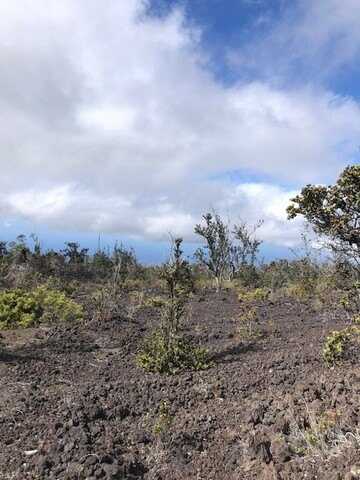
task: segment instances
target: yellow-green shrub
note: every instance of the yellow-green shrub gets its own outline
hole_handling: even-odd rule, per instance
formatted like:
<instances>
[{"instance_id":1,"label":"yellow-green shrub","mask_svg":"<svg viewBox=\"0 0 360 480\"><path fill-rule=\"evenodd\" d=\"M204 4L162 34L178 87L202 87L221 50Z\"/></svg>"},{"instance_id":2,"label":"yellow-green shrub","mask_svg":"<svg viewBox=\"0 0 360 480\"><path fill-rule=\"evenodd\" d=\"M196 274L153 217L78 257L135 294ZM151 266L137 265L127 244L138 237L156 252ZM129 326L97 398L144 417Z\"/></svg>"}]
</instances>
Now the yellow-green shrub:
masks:
<instances>
[{"instance_id":1,"label":"yellow-green shrub","mask_svg":"<svg viewBox=\"0 0 360 480\"><path fill-rule=\"evenodd\" d=\"M42 285L31 291L25 291L21 289L17 289L0 292L0 329L34 326L42 322L65 321L75 321L83 319L83 307L67 297L64 293L54 290L49 290L46 286Z\"/></svg>"},{"instance_id":2,"label":"yellow-green shrub","mask_svg":"<svg viewBox=\"0 0 360 480\"><path fill-rule=\"evenodd\" d=\"M308 285L307 285L303 283L297 283L293 282L288 285L284 290L285 295L293 298L300 301L307 301L314 293L314 289L310 288L310 284Z\"/></svg>"},{"instance_id":3,"label":"yellow-green shrub","mask_svg":"<svg viewBox=\"0 0 360 480\"><path fill-rule=\"evenodd\" d=\"M323 353L323 357L326 363L330 365L341 359L344 355L347 347L350 342L360 336L360 328L356 326L351 326L344 329L338 331L334 331L329 334L326 339L324 345L322 353Z\"/></svg>"},{"instance_id":4,"label":"yellow-green shrub","mask_svg":"<svg viewBox=\"0 0 360 480\"><path fill-rule=\"evenodd\" d=\"M249 290L243 290L239 291L238 296L239 301L246 302L260 301L264 301L268 299L270 294L270 293L269 289L263 288L255 288L257 289Z\"/></svg>"},{"instance_id":5,"label":"yellow-green shrub","mask_svg":"<svg viewBox=\"0 0 360 480\"><path fill-rule=\"evenodd\" d=\"M144 303L144 306L148 307L157 308L162 308L165 306L166 302L166 298L159 296L153 296L148 298L147 298Z\"/></svg>"}]
</instances>

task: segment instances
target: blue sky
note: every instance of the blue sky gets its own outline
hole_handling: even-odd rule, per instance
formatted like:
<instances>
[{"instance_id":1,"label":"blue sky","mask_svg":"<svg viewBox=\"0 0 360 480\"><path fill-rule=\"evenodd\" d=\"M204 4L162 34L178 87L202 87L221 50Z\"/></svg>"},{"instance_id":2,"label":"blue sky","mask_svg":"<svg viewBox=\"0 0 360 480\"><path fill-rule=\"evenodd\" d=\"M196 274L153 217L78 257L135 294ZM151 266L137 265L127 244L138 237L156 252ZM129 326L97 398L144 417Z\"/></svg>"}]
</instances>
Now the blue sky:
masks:
<instances>
[{"instance_id":1,"label":"blue sky","mask_svg":"<svg viewBox=\"0 0 360 480\"><path fill-rule=\"evenodd\" d=\"M238 82L242 75L232 69L226 61L227 52L231 49L238 49L243 45L247 45L266 35L270 30L275 21L285 10L286 4L290 5L294 3L281 0L266 1L236 0L231 1L211 0L153 0L150 5L150 13L156 16L163 16L176 7L183 9L186 21L191 25L198 26L202 29L201 42L204 48L212 57L211 67L218 80L225 83Z\"/></svg>"},{"instance_id":2,"label":"blue sky","mask_svg":"<svg viewBox=\"0 0 360 480\"><path fill-rule=\"evenodd\" d=\"M0 221L2 238L9 239L20 233L38 233L46 248L60 247L65 240L78 240L85 246L96 247L99 232L107 245L118 239L135 247L143 261L155 262L166 257L169 234L184 236L190 252L196 242L192 229L204 212L213 209L235 221L242 219L252 224L261 218L265 222L258 234L264 242L263 254L268 258L287 254L300 240L301 222L287 222L285 210L290 198L306 183L332 183L347 164L358 162L360 155L360 3L356 0L144 0L104 0L101 4L95 0L19 0L15 2L4 0L0 5L0 98L2 125L0 136Z\"/></svg>"}]
</instances>

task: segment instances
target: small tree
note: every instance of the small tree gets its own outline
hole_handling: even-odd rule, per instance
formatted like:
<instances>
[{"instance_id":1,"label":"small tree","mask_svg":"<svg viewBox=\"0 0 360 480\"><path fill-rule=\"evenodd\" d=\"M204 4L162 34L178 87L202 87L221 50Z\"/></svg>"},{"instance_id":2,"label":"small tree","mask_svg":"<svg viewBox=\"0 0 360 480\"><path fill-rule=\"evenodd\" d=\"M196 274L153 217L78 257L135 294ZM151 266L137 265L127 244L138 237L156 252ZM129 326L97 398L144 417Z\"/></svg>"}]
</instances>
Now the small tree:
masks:
<instances>
[{"instance_id":1,"label":"small tree","mask_svg":"<svg viewBox=\"0 0 360 480\"><path fill-rule=\"evenodd\" d=\"M172 374L182 369L187 368L197 370L205 368L209 365L206 350L193 346L190 340L180 335L181 322L184 317L189 295L193 288L193 282L189 263L183 259L181 247L182 239L176 239L173 244L171 259L161 268L161 277L165 283L167 297L162 309L160 327L151 336L147 338L137 358L138 365L151 372L168 373Z\"/></svg>"},{"instance_id":2,"label":"small tree","mask_svg":"<svg viewBox=\"0 0 360 480\"><path fill-rule=\"evenodd\" d=\"M178 333L180 322L184 315L187 301L190 293L194 288L190 265L182 256L183 252L181 249L182 238L176 238L173 244L171 258L161 269L160 276L165 282L168 299L167 300L163 314L163 327L162 327L169 339Z\"/></svg>"},{"instance_id":3,"label":"small tree","mask_svg":"<svg viewBox=\"0 0 360 480\"><path fill-rule=\"evenodd\" d=\"M140 266L137 260L135 253L133 249L126 249L121 243L120 245L116 243L112 255L112 261L117 272L118 277L119 281L123 283L127 278L136 273L139 273L140 269Z\"/></svg>"},{"instance_id":4,"label":"small tree","mask_svg":"<svg viewBox=\"0 0 360 480\"><path fill-rule=\"evenodd\" d=\"M237 225L234 225L233 229L234 241L230 249L230 262L233 277L237 276L240 277L245 284L254 283L256 276L256 269L255 265L259 251L259 248L262 243L255 235L256 230L264 223L260 220L251 230L245 221Z\"/></svg>"},{"instance_id":5,"label":"small tree","mask_svg":"<svg viewBox=\"0 0 360 480\"><path fill-rule=\"evenodd\" d=\"M195 256L200 263L206 267L215 280L217 290L219 290L225 278L230 276L231 238L229 227L224 222L218 214L207 213L207 214L203 216L204 224L197 224L195 227L195 233L199 235L205 239L206 245L195 252Z\"/></svg>"},{"instance_id":6,"label":"small tree","mask_svg":"<svg viewBox=\"0 0 360 480\"><path fill-rule=\"evenodd\" d=\"M335 185L326 186L308 185L303 188L300 194L291 200L292 204L287 208L288 218L293 219L299 215L304 216L307 221L312 225L316 233L329 239L328 245L334 252L338 256L347 257L360 270L360 166L348 166L341 174Z\"/></svg>"},{"instance_id":7,"label":"small tree","mask_svg":"<svg viewBox=\"0 0 360 480\"><path fill-rule=\"evenodd\" d=\"M87 258L89 248L81 248L80 250L80 246L78 243L74 242L67 242L65 243L66 247L62 252L64 256L68 261L69 264L80 265L85 263Z\"/></svg>"},{"instance_id":8,"label":"small tree","mask_svg":"<svg viewBox=\"0 0 360 480\"><path fill-rule=\"evenodd\" d=\"M31 255L31 252L27 245L27 240L25 235L21 234L16 237L16 240L9 243L9 248L10 246L9 253L10 259L12 264L18 265L27 263Z\"/></svg>"}]
</instances>

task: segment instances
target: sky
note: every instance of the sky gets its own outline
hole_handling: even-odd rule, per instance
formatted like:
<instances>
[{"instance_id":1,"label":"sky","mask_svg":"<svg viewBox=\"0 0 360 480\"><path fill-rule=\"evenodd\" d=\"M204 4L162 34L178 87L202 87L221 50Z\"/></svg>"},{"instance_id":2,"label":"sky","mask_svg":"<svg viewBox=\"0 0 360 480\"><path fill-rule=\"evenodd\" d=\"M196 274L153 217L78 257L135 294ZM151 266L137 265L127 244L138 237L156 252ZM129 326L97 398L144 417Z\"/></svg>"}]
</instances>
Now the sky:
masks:
<instances>
[{"instance_id":1,"label":"sky","mask_svg":"<svg viewBox=\"0 0 360 480\"><path fill-rule=\"evenodd\" d=\"M264 255L282 255L300 242L301 221L287 222L285 211L290 199L307 183L332 184L346 165L357 163L360 157L360 2L355 0L103 0L1 0L0 5L0 168L0 237L8 241L21 233L37 232L46 248L60 248L65 240L78 240L86 246L96 247L100 233L104 245L118 240L135 247L143 261L157 262L167 254L169 235L184 237L190 251L198 240L192 232L204 213L213 209L236 223L241 219L253 225L261 218L264 222L257 235L264 241Z\"/></svg>"}]
</instances>

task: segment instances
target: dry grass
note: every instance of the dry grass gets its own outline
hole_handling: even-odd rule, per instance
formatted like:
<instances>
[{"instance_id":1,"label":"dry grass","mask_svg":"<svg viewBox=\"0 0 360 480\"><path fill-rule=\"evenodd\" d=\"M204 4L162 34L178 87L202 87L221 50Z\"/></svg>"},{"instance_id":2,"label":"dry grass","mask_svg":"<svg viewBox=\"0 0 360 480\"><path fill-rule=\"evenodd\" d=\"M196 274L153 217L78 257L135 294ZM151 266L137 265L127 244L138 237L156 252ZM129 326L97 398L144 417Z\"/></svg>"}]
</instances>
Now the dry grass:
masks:
<instances>
[{"instance_id":1,"label":"dry grass","mask_svg":"<svg viewBox=\"0 0 360 480\"><path fill-rule=\"evenodd\" d=\"M321 414L317 414L306 407L306 421L303 423L297 421L292 414L292 420L290 424L290 431L287 440L290 447L293 452L302 456L313 457L317 457L323 459L340 455L351 448L360 449L360 427L352 428L341 425L341 418L338 412L333 410L327 410Z\"/></svg>"}]
</instances>

